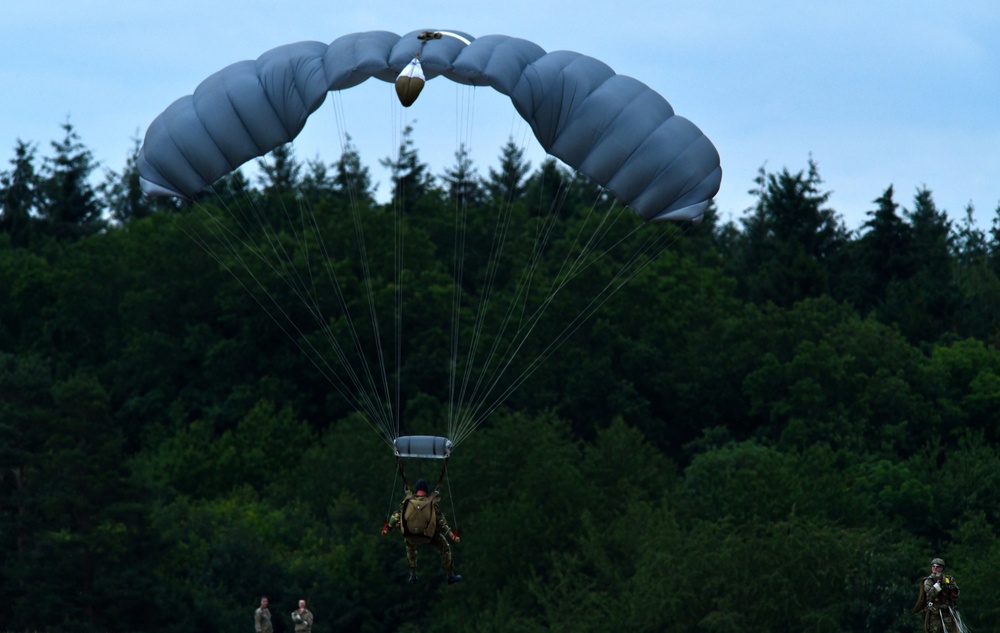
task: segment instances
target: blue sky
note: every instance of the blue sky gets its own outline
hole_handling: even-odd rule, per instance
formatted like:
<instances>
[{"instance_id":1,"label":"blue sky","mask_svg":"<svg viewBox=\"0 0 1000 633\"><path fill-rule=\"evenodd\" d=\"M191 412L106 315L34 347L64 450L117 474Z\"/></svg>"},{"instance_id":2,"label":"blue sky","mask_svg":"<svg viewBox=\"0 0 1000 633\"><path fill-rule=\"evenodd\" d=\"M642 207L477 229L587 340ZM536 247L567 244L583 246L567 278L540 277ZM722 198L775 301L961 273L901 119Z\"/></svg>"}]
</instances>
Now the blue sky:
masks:
<instances>
[{"instance_id":1,"label":"blue sky","mask_svg":"<svg viewBox=\"0 0 1000 633\"><path fill-rule=\"evenodd\" d=\"M758 169L802 171L812 156L831 195L830 204L855 229L888 185L894 185L897 201L907 208L919 186L929 187L938 206L958 219L971 201L980 226L989 226L1000 200L1000 13L990 1L844 0L834 3L801 1L618 1L510 0L500 3L438 1L421 3L228 0L155 2L143 0L9 0L0 21L0 170L7 170L17 139L37 143L39 156L48 156L67 118L103 167L120 171L133 144L157 114L216 70L283 44L303 40L331 41L353 31L386 30L401 34L424 28L461 30L476 36L498 33L532 40L547 50L572 50L596 57L620 73L639 78L665 96L678 113L694 121L718 146L724 171L723 187L716 199L723 216L740 217L753 200L748 193ZM431 81L418 102L408 110L390 107L391 85L374 80L329 102L315 113L294 146L297 158L335 161L343 131L353 136L364 161L380 179L378 160L394 153L400 125L414 121L416 149L436 174L453 164L459 140L468 142L481 175L493 165L506 138L525 135L508 102L484 89L462 89L443 79ZM537 165L541 150L531 150L528 157Z\"/></svg>"}]
</instances>

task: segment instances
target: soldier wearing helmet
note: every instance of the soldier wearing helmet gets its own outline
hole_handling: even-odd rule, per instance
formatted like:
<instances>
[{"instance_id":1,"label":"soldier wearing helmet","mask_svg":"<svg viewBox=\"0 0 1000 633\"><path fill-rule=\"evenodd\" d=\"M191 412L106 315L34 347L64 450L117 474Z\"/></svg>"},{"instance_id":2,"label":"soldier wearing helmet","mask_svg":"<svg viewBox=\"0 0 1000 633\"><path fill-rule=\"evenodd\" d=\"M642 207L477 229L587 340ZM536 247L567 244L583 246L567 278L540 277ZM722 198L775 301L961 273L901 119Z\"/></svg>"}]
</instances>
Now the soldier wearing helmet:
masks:
<instances>
[{"instance_id":1,"label":"soldier wearing helmet","mask_svg":"<svg viewBox=\"0 0 1000 633\"><path fill-rule=\"evenodd\" d=\"M416 570L417 564L417 547L428 543L439 552L448 584L454 584L462 580L462 576L455 572L450 548L445 538L445 534L456 543L460 542L460 536L450 528L444 515L439 506L439 495L437 491L429 493L429 485L426 480L421 479L416 482L414 494L408 490L399 510L393 513L389 520L383 527L382 534L385 535L398 526L403 533L406 550L406 559L410 569L409 583L416 583L418 579Z\"/></svg>"},{"instance_id":2,"label":"soldier wearing helmet","mask_svg":"<svg viewBox=\"0 0 1000 633\"><path fill-rule=\"evenodd\" d=\"M961 621L956 608L955 602L960 593L959 588L953 577L944 573L945 561L939 557L931 560L931 573L922 580L917 601L913 609L914 613L924 613L924 633L959 633Z\"/></svg>"}]
</instances>

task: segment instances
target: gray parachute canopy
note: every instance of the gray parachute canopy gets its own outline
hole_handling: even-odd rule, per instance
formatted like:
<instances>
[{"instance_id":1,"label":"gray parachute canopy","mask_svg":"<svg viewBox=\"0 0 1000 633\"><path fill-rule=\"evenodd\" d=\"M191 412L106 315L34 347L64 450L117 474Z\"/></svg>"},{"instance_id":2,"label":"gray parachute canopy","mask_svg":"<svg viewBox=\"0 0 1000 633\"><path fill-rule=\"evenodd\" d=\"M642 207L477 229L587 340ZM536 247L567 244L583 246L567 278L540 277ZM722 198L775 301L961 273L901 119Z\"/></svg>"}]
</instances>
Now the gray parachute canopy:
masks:
<instances>
[{"instance_id":1,"label":"gray parachute canopy","mask_svg":"<svg viewBox=\"0 0 1000 633\"><path fill-rule=\"evenodd\" d=\"M640 81L617 73L595 58L568 51L547 52L530 41L495 34L476 39L465 34L422 41L418 30L402 37L382 30L343 36L329 44L305 41L272 49L253 61L237 62L208 77L191 94L174 102L150 124L137 160L143 191L149 195L191 197L248 161L293 140L330 91L351 88L372 77L390 82L418 55L427 81L439 75L463 84L489 86L510 97L515 109L529 124L544 150L597 182L645 219L697 220L721 185L721 168L717 149L692 122L675 114L668 101Z\"/></svg>"}]
</instances>

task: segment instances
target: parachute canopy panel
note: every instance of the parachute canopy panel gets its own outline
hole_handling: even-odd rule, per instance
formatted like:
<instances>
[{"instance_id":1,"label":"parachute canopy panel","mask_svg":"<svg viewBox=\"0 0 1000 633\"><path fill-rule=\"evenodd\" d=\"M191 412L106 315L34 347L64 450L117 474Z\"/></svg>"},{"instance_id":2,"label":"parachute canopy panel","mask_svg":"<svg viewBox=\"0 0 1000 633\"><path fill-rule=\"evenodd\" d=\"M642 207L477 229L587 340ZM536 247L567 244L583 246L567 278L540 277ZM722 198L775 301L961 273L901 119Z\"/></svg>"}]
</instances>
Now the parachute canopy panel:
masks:
<instances>
[{"instance_id":1,"label":"parachute canopy panel","mask_svg":"<svg viewBox=\"0 0 1000 633\"><path fill-rule=\"evenodd\" d=\"M509 97L515 110L527 121L544 150L602 185L645 220L698 220L720 187L722 172L717 149L691 121L676 115L668 102L644 83L616 73L604 63L579 53L560 51L550 53L526 40L494 34L478 39L459 31L441 32L437 39L420 39L428 33L425 29L402 36L382 31L346 35L330 43L301 42L275 48L254 61L236 63L208 78L189 96L179 98L149 126L137 162L141 186L146 194L192 197L245 162L294 139L309 115L323 103L328 91L347 89L372 77L392 83L417 54L427 81L439 75L460 83L491 87Z\"/></svg>"},{"instance_id":2,"label":"parachute canopy panel","mask_svg":"<svg viewBox=\"0 0 1000 633\"><path fill-rule=\"evenodd\" d=\"M447 459L450 455L454 445L447 437L416 435L414 436L401 436L394 440L395 453L398 458Z\"/></svg>"}]
</instances>

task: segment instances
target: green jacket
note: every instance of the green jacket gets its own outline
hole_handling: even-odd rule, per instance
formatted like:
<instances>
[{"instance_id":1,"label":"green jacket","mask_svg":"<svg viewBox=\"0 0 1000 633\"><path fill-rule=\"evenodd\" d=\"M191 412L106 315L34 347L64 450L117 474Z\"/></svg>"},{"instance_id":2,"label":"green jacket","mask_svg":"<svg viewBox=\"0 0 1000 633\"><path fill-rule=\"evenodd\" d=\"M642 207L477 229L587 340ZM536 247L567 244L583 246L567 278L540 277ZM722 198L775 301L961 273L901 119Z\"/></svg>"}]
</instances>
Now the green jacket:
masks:
<instances>
[{"instance_id":1,"label":"green jacket","mask_svg":"<svg viewBox=\"0 0 1000 633\"><path fill-rule=\"evenodd\" d=\"M313 623L313 614L307 609L300 613L298 609L292 612L291 617L294 624L294 629L296 633L310 633Z\"/></svg>"},{"instance_id":2,"label":"green jacket","mask_svg":"<svg viewBox=\"0 0 1000 633\"><path fill-rule=\"evenodd\" d=\"M257 608L254 614L255 631L258 633L273 633L273 628L271 622L271 615L269 609L265 608Z\"/></svg>"}]
</instances>

